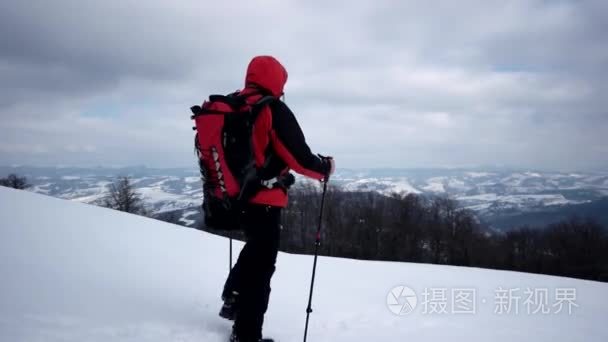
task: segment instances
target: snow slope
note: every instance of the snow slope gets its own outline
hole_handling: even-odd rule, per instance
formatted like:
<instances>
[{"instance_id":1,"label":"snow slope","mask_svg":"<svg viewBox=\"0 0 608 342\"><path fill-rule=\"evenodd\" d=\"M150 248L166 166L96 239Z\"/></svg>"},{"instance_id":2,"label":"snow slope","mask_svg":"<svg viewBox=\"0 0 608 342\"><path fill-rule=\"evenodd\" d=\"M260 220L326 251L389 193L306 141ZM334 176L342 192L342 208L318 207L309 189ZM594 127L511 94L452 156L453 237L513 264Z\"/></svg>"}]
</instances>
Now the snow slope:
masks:
<instances>
[{"instance_id":1,"label":"snow slope","mask_svg":"<svg viewBox=\"0 0 608 342\"><path fill-rule=\"evenodd\" d=\"M154 220L36 194L0 187L0 341L227 341L231 325L217 316L220 290L227 272L228 244L226 239ZM608 326L604 323L608 313L608 284L554 277L466 268L403 263L373 262L321 257L319 261L309 341L494 341L608 341ZM312 257L281 253L279 258L264 332L280 341L299 341L302 336ZM508 289L545 288L551 291L558 288L576 289L576 306L570 315L566 312L534 315L525 313L497 314L493 302L498 287ZM476 289L477 303L475 314L432 314L423 312L422 295L425 288ZM387 306L387 295L392 288L402 284L411 287L418 295L418 305L412 313L402 316L393 314Z\"/></svg>"}]
</instances>

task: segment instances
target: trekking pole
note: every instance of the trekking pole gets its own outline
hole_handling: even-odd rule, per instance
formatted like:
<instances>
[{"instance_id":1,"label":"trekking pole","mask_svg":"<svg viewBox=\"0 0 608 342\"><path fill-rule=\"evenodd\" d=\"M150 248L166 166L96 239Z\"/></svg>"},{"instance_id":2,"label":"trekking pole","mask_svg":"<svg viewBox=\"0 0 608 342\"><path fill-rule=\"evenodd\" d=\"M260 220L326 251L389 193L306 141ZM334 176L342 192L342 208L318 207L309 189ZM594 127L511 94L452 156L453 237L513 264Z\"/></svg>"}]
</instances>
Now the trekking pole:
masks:
<instances>
[{"instance_id":1,"label":"trekking pole","mask_svg":"<svg viewBox=\"0 0 608 342\"><path fill-rule=\"evenodd\" d=\"M232 268L232 237L229 237L229 273Z\"/></svg>"},{"instance_id":2,"label":"trekking pole","mask_svg":"<svg viewBox=\"0 0 608 342\"><path fill-rule=\"evenodd\" d=\"M307 340L307 335L309 320L310 313L312 312L312 306L311 308L314 284L318 254L318 250L320 245L322 221L324 204L327 187L328 177L324 181L319 217L318 226L316 234L315 247L312 275L309 295L308 304L306 311L306 319L304 335L304 342L308 341Z\"/></svg>"}]
</instances>

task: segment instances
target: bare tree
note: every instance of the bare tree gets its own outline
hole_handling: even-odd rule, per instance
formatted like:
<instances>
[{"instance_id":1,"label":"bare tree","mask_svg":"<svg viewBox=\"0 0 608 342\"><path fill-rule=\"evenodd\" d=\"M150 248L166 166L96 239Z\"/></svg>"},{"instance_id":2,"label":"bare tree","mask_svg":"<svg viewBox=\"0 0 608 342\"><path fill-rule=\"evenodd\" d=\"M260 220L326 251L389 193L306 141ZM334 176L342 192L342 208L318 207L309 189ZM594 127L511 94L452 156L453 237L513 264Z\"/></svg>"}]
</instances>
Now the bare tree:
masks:
<instances>
[{"instance_id":1,"label":"bare tree","mask_svg":"<svg viewBox=\"0 0 608 342\"><path fill-rule=\"evenodd\" d=\"M15 174L9 174L8 177L0 179L0 186L11 187L9 188L19 189L23 190L31 186L31 185L27 183L27 181L26 177L20 177Z\"/></svg>"},{"instance_id":2,"label":"bare tree","mask_svg":"<svg viewBox=\"0 0 608 342\"><path fill-rule=\"evenodd\" d=\"M109 192L105 198L102 201L101 205L105 207L125 212L141 215L146 215L147 213L145 209L140 195L134 188L129 178L127 177L121 177L119 180L109 186Z\"/></svg>"}]
</instances>

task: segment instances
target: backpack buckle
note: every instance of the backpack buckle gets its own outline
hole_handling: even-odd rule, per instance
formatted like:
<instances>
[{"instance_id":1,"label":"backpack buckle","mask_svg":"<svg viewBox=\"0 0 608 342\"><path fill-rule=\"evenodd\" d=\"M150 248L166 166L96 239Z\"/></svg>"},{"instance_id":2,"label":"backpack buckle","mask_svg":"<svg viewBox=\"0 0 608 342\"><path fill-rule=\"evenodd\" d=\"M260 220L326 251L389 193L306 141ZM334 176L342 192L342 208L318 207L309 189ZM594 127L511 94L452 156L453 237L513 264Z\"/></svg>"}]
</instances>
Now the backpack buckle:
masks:
<instances>
[{"instance_id":1,"label":"backpack buckle","mask_svg":"<svg viewBox=\"0 0 608 342\"><path fill-rule=\"evenodd\" d=\"M268 188L266 189L280 188L284 190L288 190L295 182L295 176L291 173L286 173L286 174L272 178L268 180L261 180L260 182L262 186Z\"/></svg>"}]
</instances>

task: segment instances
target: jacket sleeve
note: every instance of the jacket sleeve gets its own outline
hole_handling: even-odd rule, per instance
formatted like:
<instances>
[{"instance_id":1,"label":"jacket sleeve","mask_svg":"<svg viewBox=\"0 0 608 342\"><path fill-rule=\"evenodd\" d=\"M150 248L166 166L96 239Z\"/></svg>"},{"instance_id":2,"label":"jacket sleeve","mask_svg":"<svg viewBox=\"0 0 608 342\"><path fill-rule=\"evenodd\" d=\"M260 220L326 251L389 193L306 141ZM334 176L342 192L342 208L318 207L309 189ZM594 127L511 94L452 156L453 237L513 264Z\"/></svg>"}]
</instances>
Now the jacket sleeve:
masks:
<instances>
[{"instance_id":1,"label":"jacket sleeve","mask_svg":"<svg viewBox=\"0 0 608 342\"><path fill-rule=\"evenodd\" d=\"M272 117L272 128L270 137L274 151L287 165L291 169L300 174L315 179L320 180L324 179L329 171L330 165L319 157L313 154L307 144L303 133L292 111L281 101L277 101L271 105Z\"/></svg>"}]
</instances>

